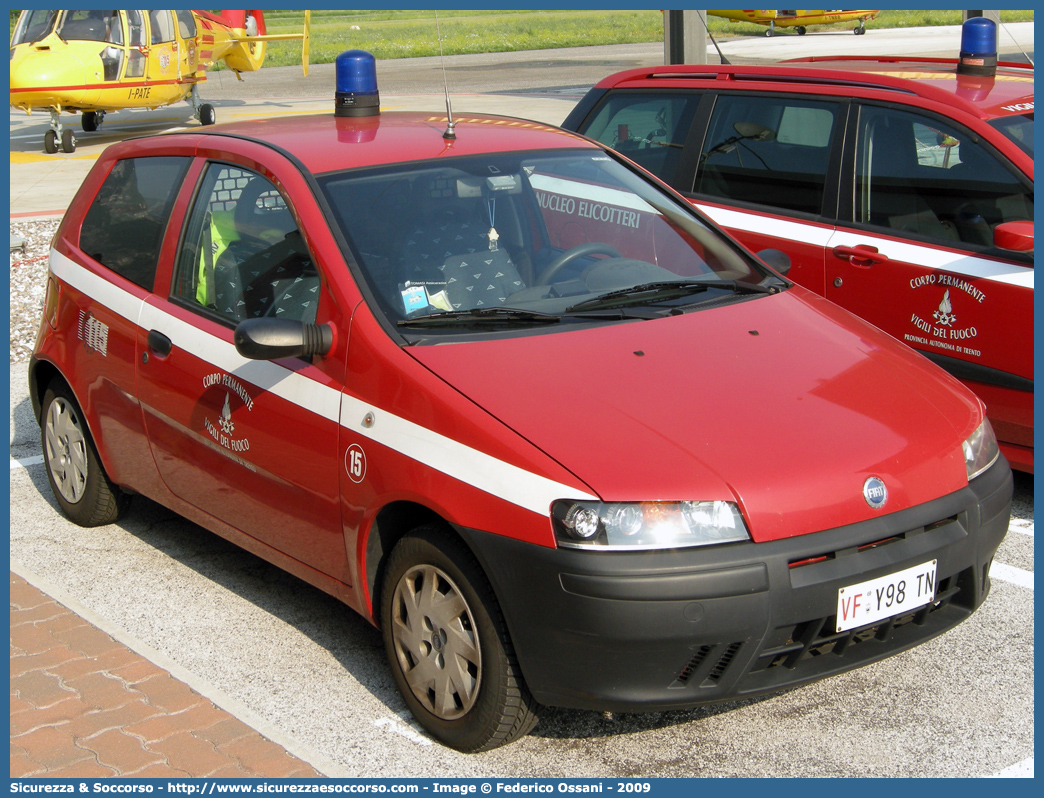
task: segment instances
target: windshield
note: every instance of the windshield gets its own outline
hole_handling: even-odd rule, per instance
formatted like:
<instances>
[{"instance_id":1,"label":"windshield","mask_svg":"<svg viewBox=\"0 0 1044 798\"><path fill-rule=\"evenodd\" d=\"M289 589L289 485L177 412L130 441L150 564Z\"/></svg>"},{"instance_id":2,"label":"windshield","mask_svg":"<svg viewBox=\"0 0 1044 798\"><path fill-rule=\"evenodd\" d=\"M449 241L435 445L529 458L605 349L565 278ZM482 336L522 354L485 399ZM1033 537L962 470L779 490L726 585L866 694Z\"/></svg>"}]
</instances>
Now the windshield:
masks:
<instances>
[{"instance_id":1,"label":"windshield","mask_svg":"<svg viewBox=\"0 0 1044 798\"><path fill-rule=\"evenodd\" d=\"M444 328L451 332L479 320L496 325L588 320L599 311L621 318L671 312L728 296L739 301L767 290L759 284L771 282L775 291L787 284L742 254L736 246L700 221L691 207L670 197L602 151L585 151L498 154L441 160L432 166L414 164L333 174L320 179L321 186L355 254L372 295L393 324Z\"/></svg>"},{"instance_id":2,"label":"windshield","mask_svg":"<svg viewBox=\"0 0 1044 798\"><path fill-rule=\"evenodd\" d=\"M1024 151L1032 157L1034 153L1034 114L1005 117L991 120L990 124L1005 135Z\"/></svg>"},{"instance_id":3,"label":"windshield","mask_svg":"<svg viewBox=\"0 0 1044 798\"><path fill-rule=\"evenodd\" d=\"M37 9L22 11L11 39L11 46L38 41L46 37L51 32L57 11Z\"/></svg>"}]
</instances>

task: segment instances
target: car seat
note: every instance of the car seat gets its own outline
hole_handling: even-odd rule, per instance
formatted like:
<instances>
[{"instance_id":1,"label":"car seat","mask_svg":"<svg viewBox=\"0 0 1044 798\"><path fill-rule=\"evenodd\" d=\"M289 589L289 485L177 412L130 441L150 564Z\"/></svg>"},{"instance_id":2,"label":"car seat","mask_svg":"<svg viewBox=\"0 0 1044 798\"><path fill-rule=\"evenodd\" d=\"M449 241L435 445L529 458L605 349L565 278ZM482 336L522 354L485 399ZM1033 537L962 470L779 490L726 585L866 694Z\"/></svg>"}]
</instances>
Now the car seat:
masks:
<instances>
[{"instance_id":1,"label":"car seat","mask_svg":"<svg viewBox=\"0 0 1044 798\"><path fill-rule=\"evenodd\" d=\"M234 232L238 237L229 241L214 263L214 281L215 309L234 321L263 316L271 316L308 321L313 320L318 302L319 277L293 218L278 192L265 180L256 177L243 187L233 213Z\"/></svg>"},{"instance_id":2,"label":"car seat","mask_svg":"<svg viewBox=\"0 0 1044 798\"><path fill-rule=\"evenodd\" d=\"M497 241L496 249L491 249L489 230L497 225L495 212L491 225L490 210L496 203L476 186L474 196L467 196L468 187L461 188L455 178L438 177L425 186L413 206L415 219L398 254L400 281L403 285L424 285L430 296L444 290L453 309L468 309L502 304L506 297L526 286L510 255L507 241ZM506 211L500 218L506 231L517 227L517 221ZM501 207L506 209L507 204L501 199ZM512 231L505 237L515 239Z\"/></svg>"}]
</instances>

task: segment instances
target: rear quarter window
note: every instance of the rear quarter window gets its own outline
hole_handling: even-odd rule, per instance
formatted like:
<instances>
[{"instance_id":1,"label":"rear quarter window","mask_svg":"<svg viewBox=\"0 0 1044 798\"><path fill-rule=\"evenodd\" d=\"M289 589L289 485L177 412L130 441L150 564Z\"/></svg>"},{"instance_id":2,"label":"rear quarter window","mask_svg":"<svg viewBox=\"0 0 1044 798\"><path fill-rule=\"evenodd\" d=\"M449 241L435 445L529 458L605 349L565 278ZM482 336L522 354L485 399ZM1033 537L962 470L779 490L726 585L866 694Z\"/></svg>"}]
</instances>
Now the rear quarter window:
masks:
<instances>
[{"instance_id":1,"label":"rear quarter window","mask_svg":"<svg viewBox=\"0 0 1044 798\"><path fill-rule=\"evenodd\" d=\"M155 278L162 239L173 204L190 160L184 157L148 157L121 160L115 164L85 215L81 228L79 242L81 250L96 261L139 286L151 290Z\"/></svg>"}]
</instances>

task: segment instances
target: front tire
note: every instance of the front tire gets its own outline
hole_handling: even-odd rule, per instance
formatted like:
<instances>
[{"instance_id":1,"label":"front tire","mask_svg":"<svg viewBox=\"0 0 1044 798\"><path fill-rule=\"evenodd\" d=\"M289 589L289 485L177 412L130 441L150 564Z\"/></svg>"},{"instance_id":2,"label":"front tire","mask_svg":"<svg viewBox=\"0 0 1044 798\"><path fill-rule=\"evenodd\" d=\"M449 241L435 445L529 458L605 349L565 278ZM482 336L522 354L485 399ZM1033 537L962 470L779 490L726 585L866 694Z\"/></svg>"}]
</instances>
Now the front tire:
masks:
<instances>
[{"instance_id":1,"label":"front tire","mask_svg":"<svg viewBox=\"0 0 1044 798\"><path fill-rule=\"evenodd\" d=\"M380 617L386 652L398 689L419 724L441 743L464 752L479 752L498 747L528 733L537 722L536 705L525 686L498 603L479 565L461 542L435 525L419 528L399 542L390 555L382 584Z\"/></svg>"},{"instance_id":2,"label":"front tire","mask_svg":"<svg viewBox=\"0 0 1044 798\"><path fill-rule=\"evenodd\" d=\"M216 120L216 111L212 105L205 103L199 107L199 118L201 125L206 126L215 124Z\"/></svg>"},{"instance_id":3,"label":"front tire","mask_svg":"<svg viewBox=\"0 0 1044 798\"><path fill-rule=\"evenodd\" d=\"M42 408L41 441L49 483L62 511L76 524L87 527L109 524L117 520L129 502L129 497L110 481L105 473L79 407L70 390L62 382L54 382L45 393Z\"/></svg>"}]
</instances>

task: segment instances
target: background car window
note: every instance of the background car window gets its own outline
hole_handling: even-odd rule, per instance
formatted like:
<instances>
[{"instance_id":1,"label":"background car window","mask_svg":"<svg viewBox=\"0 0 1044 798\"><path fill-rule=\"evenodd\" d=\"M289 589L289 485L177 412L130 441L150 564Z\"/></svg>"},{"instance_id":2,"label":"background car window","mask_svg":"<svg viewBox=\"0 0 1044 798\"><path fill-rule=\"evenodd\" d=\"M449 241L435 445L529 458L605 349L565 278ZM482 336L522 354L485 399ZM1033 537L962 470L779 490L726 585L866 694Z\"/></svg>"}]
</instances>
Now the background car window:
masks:
<instances>
[{"instance_id":1,"label":"background car window","mask_svg":"<svg viewBox=\"0 0 1044 798\"><path fill-rule=\"evenodd\" d=\"M999 130L1024 151L1032 157L1034 153L1034 115L1032 114L997 119L990 121L991 126Z\"/></svg>"},{"instance_id":2,"label":"background car window","mask_svg":"<svg viewBox=\"0 0 1044 798\"><path fill-rule=\"evenodd\" d=\"M839 108L837 103L809 101L795 98L725 95L717 98L709 128L700 157L693 192L732 200L770 205L779 208L811 214L821 213L831 140Z\"/></svg>"},{"instance_id":3,"label":"background car window","mask_svg":"<svg viewBox=\"0 0 1044 798\"><path fill-rule=\"evenodd\" d=\"M866 107L861 110L856 167L856 222L880 226L947 242L992 247L993 229L1002 222L1033 219L1033 192L970 134L933 118L891 108Z\"/></svg>"},{"instance_id":4,"label":"background car window","mask_svg":"<svg viewBox=\"0 0 1044 798\"><path fill-rule=\"evenodd\" d=\"M666 182L672 183L689 129L701 95L691 93L650 95L644 92L640 94L612 93L598 110L587 129L581 132L622 153Z\"/></svg>"},{"instance_id":5,"label":"background car window","mask_svg":"<svg viewBox=\"0 0 1044 798\"><path fill-rule=\"evenodd\" d=\"M79 245L84 252L95 260L141 287L151 289L154 281L162 239L171 208L189 162L189 158L173 157L143 157L118 161L106 179L85 216L80 233Z\"/></svg>"},{"instance_id":6,"label":"background car window","mask_svg":"<svg viewBox=\"0 0 1044 798\"><path fill-rule=\"evenodd\" d=\"M320 280L303 238L283 197L275 186L264 177L243 169L216 163L208 166L188 223L178 264L174 295L194 307L212 310L234 323L250 318L261 317L287 318L308 323L314 322L318 303Z\"/></svg>"}]
</instances>

